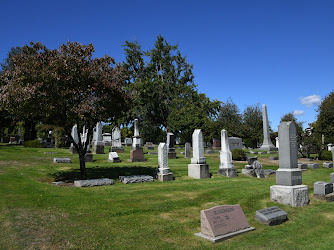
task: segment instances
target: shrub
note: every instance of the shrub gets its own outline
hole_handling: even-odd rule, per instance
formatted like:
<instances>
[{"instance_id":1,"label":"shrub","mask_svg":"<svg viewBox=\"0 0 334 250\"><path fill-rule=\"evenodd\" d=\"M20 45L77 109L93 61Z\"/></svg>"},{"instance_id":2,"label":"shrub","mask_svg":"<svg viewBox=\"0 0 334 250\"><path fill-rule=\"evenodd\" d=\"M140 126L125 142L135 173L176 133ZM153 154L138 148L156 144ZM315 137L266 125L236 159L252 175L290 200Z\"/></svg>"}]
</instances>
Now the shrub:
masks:
<instances>
[{"instance_id":1,"label":"shrub","mask_svg":"<svg viewBox=\"0 0 334 250\"><path fill-rule=\"evenodd\" d=\"M53 131L53 135L55 140L55 146L58 148L65 147L66 145L66 136L64 128L60 127L56 127Z\"/></svg>"},{"instance_id":2,"label":"shrub","mask_svg":"<svg viewBox=\"0 0 334 250\"><path fill-rule=\"evenodd\" d=\"M23 144L24 147L28 147L39 148L45 148L45 145L38 140L31 140L29 141L25 141Z\"/></svg>"},{"instance_id":3,"label":"shrub","mask_svg":"<svg viewBox=\"0 0 334 250\"><path fill-rule=\"evenodd\" d=\"M332 153L330 151L324 150L323 150L320 155L319 159L321 160L325 160L332 161Z\"/></svg>"},{"instance_id":4,"label":"shrub","mask_svg":"<svg viewBox=\"0 0 334 250\"><path fill-rule=\"evenodd\" d=\"M232 152L232 159L234 160L241 161L245 161L247 157L245 152L241 149L234 149Z\"/></svg>"}]
</instances>

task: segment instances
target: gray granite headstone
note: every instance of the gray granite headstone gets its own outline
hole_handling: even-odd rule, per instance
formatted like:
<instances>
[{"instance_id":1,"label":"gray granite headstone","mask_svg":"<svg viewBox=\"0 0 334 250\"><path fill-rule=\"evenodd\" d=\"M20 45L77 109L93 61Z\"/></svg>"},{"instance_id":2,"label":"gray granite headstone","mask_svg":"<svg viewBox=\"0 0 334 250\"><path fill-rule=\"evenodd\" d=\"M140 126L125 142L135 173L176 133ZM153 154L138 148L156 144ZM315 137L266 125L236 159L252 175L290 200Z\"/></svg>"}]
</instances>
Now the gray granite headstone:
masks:
<instances>
[{"instance_id":1,"label":"gray granite headstone","mask_svg":"<svg viewBox=\"0 0 334 250\"><path fill-rule=\"evenodd\" d=\"M157 177L159 181L172 181L173 179L173 174L168 166L168 149L166 143L160 143L158 147L158 170Z\"/></svg>"},{"instance_id":2,"label":"gray granite headstone","mask_svg":"<svg viewBox=\"0 0 334 250\"><path fill-rule=\"evenodd\" d=\"M287 213L276 206L272 207L266 208L265 209L257 210L256 213L255 219L262 223L263 224L272 226L274 225L278 225L288 220Z\"/></svg>"},{"instance_id":3,"label":"gray granite headstone","mask_svg":"<svg viewBox=\"0 0 334 250\"><path fill-rule=\"evenodd\" d=\"M71 159L69 158L54 158L53 162L56 163L71 163Z\"/></svg>"},{"instance_id":4,"label":"gray granite headstone","mask_svg":"<svg viewBox=\"0 0 334 250\"><path fill-rule=\"evenodd\" d=\"M122 148L121 137L121 131L117 126L113 128L112 133L112 147L115 148Z\"/></svg>"},{"instance_id":5,"label":"gray granite headstone","mask_svg":"<svg viewBox=\"0 0 334 250\"><path fill-rule=\"evenodd\" d=\"M107 178L103 178L101 179L96 179L80 180L74 181L74 186L79 187L84 187L101 186L110 185L114 184L114 180L112 179Z\"/></svg>"},{"instance_id":6,"label":"gray granite headstone","mask_svg":"<svg viewBox=\"0 0 334 250\"><path fill-rule=\"evenodd\" d=\"M302 170L307 170L308 169L307 164L302 163L298 163L298 168Z\"/></svg>"},{"instance_id":7,"label":"gray granite headstone","mask_svg":"<svg viewBox=\"0 0 334 250\"><path fill-rule=\"evenodd\" d=\"M328 168L333 168L333 162L329 162L327 161L323 163L323 167Z\"/></svg>"},{"instance_id":8,"label":"gray granite headstone","mask_svg":"<svg viewBox=\"0 0 334 250\"><path fill-rule=\"evenodd\" d=\"M317 195L326 195L330 193L333 193L333 183L329 183L320 181L314 183L314 194Z\"/></svg>"},{"instance_id":9,"label":"gray granite headstone","mask_svg":"<svg viewBox=\"0 0 334 250\"><path fill-rule=\"evenodd\" d=\"M185 158L191 158L191 144L188 142L186 142L185 145Z\"/></svg>"},{"instance_id":10,"label":"gray granite headstone","mask_svg":"<svg viewBox=\"0 0 334 250\"><path fill-rule=\"evenodd\" d=\"M310 163L306 166L310 169L319 169L320 167L321 166L317 163Z\"/></svg>"},{"instance_id":11,"label":"gray granite headstone","mask_svg":"<svg viewBox=\"0 0 334 250\"><path fill-rule=\"evenodd\" d=\"M244 214L240 205L221 205L223 206L218 206L208 209L201 211L201 232L194 234L209 240L213 242L218 242L227 239L244 232L250 231L256 229L250 226Z\"/></svg>"}]
</instances>

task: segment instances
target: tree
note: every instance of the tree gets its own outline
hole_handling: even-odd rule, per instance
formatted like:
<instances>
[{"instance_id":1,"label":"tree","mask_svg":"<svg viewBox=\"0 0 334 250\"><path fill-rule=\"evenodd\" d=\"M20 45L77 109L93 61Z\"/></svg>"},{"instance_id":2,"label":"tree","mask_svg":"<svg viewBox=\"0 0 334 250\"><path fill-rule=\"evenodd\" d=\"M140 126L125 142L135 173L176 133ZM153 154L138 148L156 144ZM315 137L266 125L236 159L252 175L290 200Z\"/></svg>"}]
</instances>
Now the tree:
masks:
<instances>
[{"instance_id":1,"label":"tree","mask_svg":"<svg viewBox=\"0 0 334 250\"><path fill-rule=\"evenodd\" d=\"M334 91L333 91L327 95L319 106L317 110L318 114L316 123L318 132L324 135L325 139L325 143L333 143L334 141Z\"/></svg>"},{"instance_id":2,"label":"tree","mask_svg":"<svg viewBox=\"0 0 334 250\"><path fill-rule=\"evenodd\" d=\"M0 80L5 83L0 89L0 104L4 109L24 117L34 117L47 124L63 127L67 135L72 141L79 154L81 178L86 178L85 156L89 142L83 143L79 134L84 125L88 130L88 139L92 133L92 129L98 121L112 121L118 118L127 108L130 100L123 88L124 79L121 66L115 64L115 60L107 55L101 58L93 58L94 48L92 44L86 45L71 42L61 45L57 50L50 50L40 43L33 43L23 46L21 53L13 57L13 69L4 70ZM75 143L71 135L71 127L77 123L79 143Z\"/></svg>"},{"instance_id":3,"label":"tree","mask_svg":"<svg viewBox=\"0 0 334 250\"><path fill-rule=\"evenodd\" d=\"M254 148L256 148L258 143L262 140L263 136L263 126L262 107L261 109L259 102L258 104L252 105L247 106L244 111L242 117L243 117L243 121L244 139L246 146Z\"/></svg>"}]
</instances>

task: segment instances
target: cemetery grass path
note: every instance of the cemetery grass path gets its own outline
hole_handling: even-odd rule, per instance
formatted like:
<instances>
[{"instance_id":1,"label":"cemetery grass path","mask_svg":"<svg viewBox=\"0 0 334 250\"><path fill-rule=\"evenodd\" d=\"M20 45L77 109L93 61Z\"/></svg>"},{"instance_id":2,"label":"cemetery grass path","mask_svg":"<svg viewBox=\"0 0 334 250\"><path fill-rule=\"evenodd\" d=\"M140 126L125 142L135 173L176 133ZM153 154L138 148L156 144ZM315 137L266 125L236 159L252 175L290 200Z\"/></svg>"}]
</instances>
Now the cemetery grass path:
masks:
<instances>
[{"instance_id":1,"label":"cemetery grass path","mask_svg":"<svg viewBox=\"0 0 334 250\"><path fill-rule=\"evenodd\" d=\"M70 184L63 186L54 186L49 183L55 180L72 181L79 178L79 163L78 156L69 154L67 149L38 149L0 144L0 249L315 249L331 249L334 238L332 227L334 220L334 202L329 203L312 198L314 181L328 181L332 169L322 168L303 172L303 184L309 185L310 206L297 208L287 206L270 201L270 186L275 184L275 175L264 179L251 178L240 173L246 162L234 162L240 176L230 179L216 174L219 166L219 153L206 155L210 170L213 175L211 179L198 180L187 177L187 166L191 161L180 154L181 149L177 149L179 159L169 160L169 166L175 177L175 181L162 183L158 181L125 185L116 180L119 174L151 174L157 167L157 155L144 154L148 162L132 163L128 162L130 147L125 147L125 153L119 153L122 163L111 163L107 161L109 148L105 147L105 155L94 155L94 162L86 164L89 178L115 178L116 184L111 186L84 188L77 188ZM214 206L240 204L250 225L257 229L222 242L215 244L194 236L200 229L200 211ZM276 205L287 212L289 220L281 225L269 227L261 224L254 219L256 210ZM278 161L269 161L269 155L258 156L265 169L278 169ZM69 164L53 164L53 157L70 157L73 163ZM54 151L58 154L43 154L47 151Z\"/></svg>"}]
</instances>

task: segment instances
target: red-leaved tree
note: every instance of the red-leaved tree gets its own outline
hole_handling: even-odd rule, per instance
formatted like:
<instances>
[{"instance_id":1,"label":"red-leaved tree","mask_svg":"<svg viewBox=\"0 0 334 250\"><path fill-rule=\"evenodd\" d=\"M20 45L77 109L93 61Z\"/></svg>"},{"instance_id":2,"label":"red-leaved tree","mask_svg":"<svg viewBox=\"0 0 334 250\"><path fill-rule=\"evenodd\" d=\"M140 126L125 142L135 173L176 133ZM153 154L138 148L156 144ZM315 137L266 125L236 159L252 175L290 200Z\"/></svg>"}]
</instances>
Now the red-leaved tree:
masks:
<instances>
[{"instance_id":1,"label":"red-leaved tree","mask_svg":"<svg viewBox=\"0 0 334 250\"><path fill-rule=\"evenodd\" d=\"M74 42L69 42L54 50L50 50L40 43L33 43L23 46L21 53L12 57L14 66L1 72L0 103L2 108L22 117L29 117L53 125L64 127L67 135L72 141L79 155L81 177L86 178L85 157L89 141L82 143L79 134L84 125L88 130L88 139L92 133L94 125L100 121L111 121L118 118L130 105L131 99L123 89L124 81L122 67L116 64L113 58L106 56L99 58L93 58L94 48L92 44L84 45ZM71 135L71 127L77 123L79 143L75 143Z\"/></svg>"}]
</instances>

